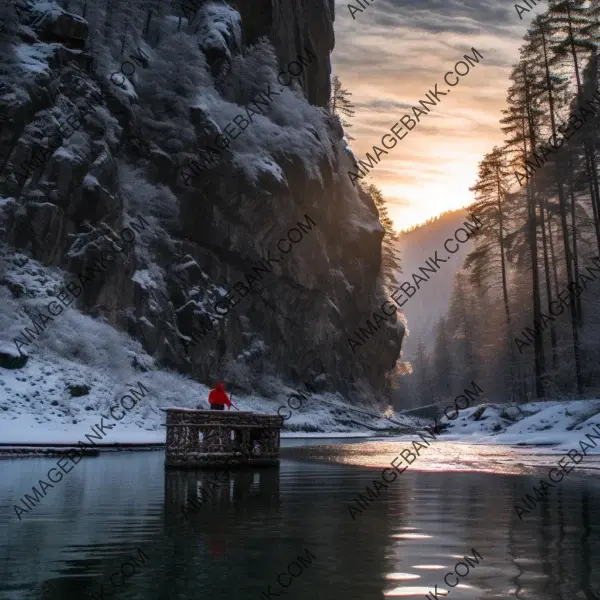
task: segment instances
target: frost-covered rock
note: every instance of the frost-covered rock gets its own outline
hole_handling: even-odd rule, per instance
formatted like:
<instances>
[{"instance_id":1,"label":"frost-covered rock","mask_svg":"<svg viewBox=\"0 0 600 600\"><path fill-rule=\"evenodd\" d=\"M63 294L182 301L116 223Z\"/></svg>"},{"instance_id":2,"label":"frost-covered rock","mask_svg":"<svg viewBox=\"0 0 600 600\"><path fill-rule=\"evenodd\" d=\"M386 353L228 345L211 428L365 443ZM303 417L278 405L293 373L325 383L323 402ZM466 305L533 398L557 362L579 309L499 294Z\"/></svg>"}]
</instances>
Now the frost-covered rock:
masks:
<instances>
[{"instance_id":1,"label":"frost-covered rock","mask_svg":"<svg viewBox=\"0 0 600 600\"><path fill-rule=\"evenodd\" d=\"M32 29L36 32L40 40L51 43L56 42L64 43L71 47L83 47L88 36L88 23L84 18L64 10L57 4L51 1L33 2L30 10L31 18L29 24Z\"/></svg>"},{"instance_id":2,"label":"frost-covered rock","mask_svg":"<svg viewBox=\"0 0 600 600\"><path fill-rule=\"evenodd\" d=\"M182 261L175 265L174 270L175 275L180 285L183 284L184 287L188 289L200 284L206 279L206 276L196 261L195 261L189 254L183 257Z\"/></svg>"},{"instance_id":3,"label":"frost-covered rock","mask_svg":"<svg viewBox=\"0 0 600 600\"><path fill-rule=\"evenodd\" d=\"M206 168L210 168L215 164L221 163L230 159L234 155L229 146L225 147L223 140L228 141L221 128L210 114L210 110L204 106L196 105L192 105L189 110L190 121L194 125L196 136L196 144L192 156L192 160L196 159ZM194 172L193 168L188 170ZM220 143L216 143L218 138Z\"/></svg>"},{"instance_id":4,"label":"frost-covered rock","mask_svg":"<svg viewBox=\"0 0 600 600\"><path fill-rule=\"evenodd\" d=\"M83 384L70 384L68 387L71 397L79 397L84 396L89 394L90 390L90 386Z\"/></svg>"},{"instance_id":5,"label":"frost-covered rock","mask_svg":"<svg viewBox=\"0 0 600 600\"><path fill-rule=\"evenodd\" d=\"M239 13L224 2L206 2L200 9L191 25L200 40L200 45L214 74L218 74L224 64L229 64L233 54L241 53L242 45L242 27Z\"/></svg>"},{"instance_id":6,"label":"frost-covered rock","mask_svg":"<svg viewBox=\"0 0 600 600\"><path fill-rule=\"evenodd\" d=\"M7 343L0 345L0 366L1 368L13 370L22 368L26 365L29 358L25 353L19 353L14 346L10 347Z\"/></svg>"}]
</instances>

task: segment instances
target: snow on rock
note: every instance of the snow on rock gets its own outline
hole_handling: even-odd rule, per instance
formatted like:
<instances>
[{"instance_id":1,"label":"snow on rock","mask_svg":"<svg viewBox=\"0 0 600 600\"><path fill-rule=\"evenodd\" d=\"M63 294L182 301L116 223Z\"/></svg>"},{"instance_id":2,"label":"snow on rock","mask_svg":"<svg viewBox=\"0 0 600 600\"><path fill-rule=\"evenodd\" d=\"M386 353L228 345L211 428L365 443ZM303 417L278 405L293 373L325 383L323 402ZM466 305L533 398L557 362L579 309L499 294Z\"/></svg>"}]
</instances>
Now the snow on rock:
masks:
<instances>
[{"instance_id":1,"label":"snow on rock","mask_svg":"<svg viewBox=\"0 0 600 600\"><path fill-rule=\"evenodd\" d=\"M192 23L195 33L199 34L201 47L204 53L208 56L216 54L231 60L231 53L230 48L239 53L242 47L242 33L241 18L238 12L226 4L208 2L201 7Z\"/></svg>"},{"instance_id":2,"label":"snow on rock","mask_svg":"<svg viewBox=\"0 0 600 600\"><path fill-rule=\"evenodd\" d=\"M31 13L36 13L46 15L55 19L59 19L62 15L67 14L83 24L88 22L80 16L70 13L68 13L60 7L57 3L50 0L36 0L38 1L28 2Z\"/></svg>"},{"instance_id":3,"label":"snow on rock","mask_svg":"<svg viewBox=\"0 0 600 600\"><path fill-rule=\"evenodd\" d=\"M20 369L27 363L28 357L25 353L19 353L15 346L4 343L0 344L0 368L9 369Z\"/></svg>"},{"instance_id":4,"label":"snow on rock","mask_svg":"<svg viewBox=\"0 0 600 600\"><path fill-rule=\"evenodd\" d=\"M54 53L54 46L46 44L36 44L32 45L26 44L21 44L15 47L15 52L22 68L26 71L37 74L42 72L50 77L50 69L48 64L48 60Z\"/></svg>"},{"instance_id":5,"label":"snow on rock","mask_svg":"<svg viewBox=\"0 0 600 600\"><path fill-rule=\"evenodd\" d=\"M258 155L254 153L245 153L241 152L236 154L234 160L234 164L242 170L249 181L256 185L261 182L262 187L269 188L269 179L288 188L288 183L285 175L283 171L275 161L271 157L263 155Z\"/></svg>"},{"instance_id":6,"label":"snow on rock","mask_svg":"<svg viewBox=\"0 0 600 600\"><path fill-rule=\"evenodd\" d=\"M58 38L83 45L88 36L88 23L83 17L69 12L61 8L57 2L49 1L35 1L29 0L25 5L21 4L17 9L19 15L41 40L54 40Z\"/></svg>"},{"instance_id":7,"label":"snow on rock","mask_svg":"<svg viewBox=\"0 0 600 600\"><path fill-rule=\"evenodd\" d=\"M207 399L210 388L180 374L159 368L136 340L102 322L80 313L75 303L44 326L44 330L21 350L29 357L21 359L13 341L31 322L24 309L44 306L64 286L63 271L42 266L37 260L18 254L9 254L7 245L0 243L0 270L12 285L0 287L0 357L22 361L17 370L0 366L0 443L73 443L82 439L101 418L114 425L104 439L104 443L165 443L164 413L160 410L170 405L193 409L199 405L208 407ZM383 430L391 424L383 418L354 414L338 394L312 394L296 409L289 409L287 400L296 392L272 376L269 385L272 392L245 396L234 395L234 403L242 410L287 416L284 432L303 435L307 432L331 432L366 435L373 429ZM149 391L117 424L110 416L110 410L131 389L138 389L139 382ZM133 278L142 287L154 285L150 270L138 270ZM20 294L15 286L22 281L26 294ZM248 350L255 351L263 342L257 340ZM85 388L86 394L72 393Z\"/></svg>"},{"instance_id":8,"label":"snow on rock","mask_svg":"<svg viewBox=\"0 0 600 600\"><path fill-rule=\"evenodd\" d=\"M156 283L152 277L149 270L144 269L142 270L137 270L133 276L131 280L137 283L145 290L154 289L159 289Z\"/></svg>"},{"instance_id":9,"label":"snow on rock","mask_svg":"<svg viewBox=\"0 0 600 600\"><path fill-rule=\"evenodd\" d=\"M111 67L115 70L109 73L110 69L107 69L105 86L109 86L114 95L125 105L132 104L139 104L139 98L134 85L129 78L125 76L121 69L121 65L116 63ZM113 73L118 73L119 77L115 76L113 81L110 78ZM134 72L131 76L132 78L135 74Z\"/></svg>"},{"instance_id":10,"label":"snow on rock","mask_svg":"<svg viewBox=\"0 0 600 600\"><path fill-rule=\"evenodd\" d=\"M600 425L600 399L557 402L532 402L520 405L511 404L501 405L491 403L467 408L459 411L458 417L451 421L445 416L440 419L440 423L445 426L444 439L462 441L470 443L487 443L526 446L538 446L551 447L552 453L565 452L571 448L578 448L578 440L584 438L586 433L594 433L593 426ZM600 446L588 452L600 454Z\"/></svg>"}]
</instances>

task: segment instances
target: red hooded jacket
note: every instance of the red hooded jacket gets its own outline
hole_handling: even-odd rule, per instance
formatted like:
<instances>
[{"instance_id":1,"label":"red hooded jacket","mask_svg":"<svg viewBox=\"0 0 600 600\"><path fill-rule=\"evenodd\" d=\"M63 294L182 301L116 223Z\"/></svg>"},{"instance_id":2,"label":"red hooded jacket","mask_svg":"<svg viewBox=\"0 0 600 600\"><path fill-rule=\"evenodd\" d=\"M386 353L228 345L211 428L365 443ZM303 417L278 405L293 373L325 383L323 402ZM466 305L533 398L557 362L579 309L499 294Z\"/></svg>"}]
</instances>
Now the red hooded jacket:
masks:
<instances>
[{"instance_id":1,"label":"red hooded jacket","mask_svg":"<svg viewBox=\"0 0 600 600\"><path fill-rule=\"evenodd\" d=\"M208 400L211 405L215 404L219 405L226 405L230 408L231 403L226 393L225 394L223 383L219 382L213 390L209 394Z\"/></svg>"}]
</instances>

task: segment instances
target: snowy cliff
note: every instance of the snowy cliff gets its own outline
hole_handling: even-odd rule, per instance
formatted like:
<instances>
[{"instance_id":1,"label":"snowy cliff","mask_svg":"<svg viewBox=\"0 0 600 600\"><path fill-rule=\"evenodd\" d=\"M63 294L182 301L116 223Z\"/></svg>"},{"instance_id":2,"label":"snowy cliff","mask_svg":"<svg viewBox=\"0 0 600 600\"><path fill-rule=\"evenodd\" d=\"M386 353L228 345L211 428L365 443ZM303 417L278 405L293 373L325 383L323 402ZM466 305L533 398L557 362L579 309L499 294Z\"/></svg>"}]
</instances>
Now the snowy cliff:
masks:
<instances>
[{"instance_id":1,"label":"snowy cliff","mask_svg":"<svg viewBox=\"0 0 600 600\"><path fill-rule=\"evenodd\" d=\"M332 0L286 0L253 4L216 2L151 3L147 0L20 2L0 6L0 296L0 341L28 356L28 370L41 358L101 364L103 369L149 371L172 369L207 385L222 377L235 389L273 397L283 389L279 382L295 385L309 377L322 392L339 393L352 402L382 402L383 377L399 355L403 327L394 323L356 359L347 345L345 332L378 301L381 292L379 280L382 230L372 199L356 192L343 175L348 169L340 125L324 109L329 96L330 53L334 45ZM73 315L75 309L98 320L95 327L89 317ZM91 344L104 359L91 357Z\"/></svg>"}]
</instances>

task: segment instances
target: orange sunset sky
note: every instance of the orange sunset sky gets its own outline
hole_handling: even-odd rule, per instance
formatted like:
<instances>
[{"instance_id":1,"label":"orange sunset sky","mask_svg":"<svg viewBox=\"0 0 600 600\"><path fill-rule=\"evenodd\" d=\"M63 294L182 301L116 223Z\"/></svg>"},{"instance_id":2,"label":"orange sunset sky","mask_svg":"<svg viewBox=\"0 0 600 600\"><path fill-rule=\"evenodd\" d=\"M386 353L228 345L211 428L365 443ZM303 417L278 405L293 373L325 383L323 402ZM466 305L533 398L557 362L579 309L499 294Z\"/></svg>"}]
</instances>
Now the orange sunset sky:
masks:
<instances>
[{"instance_id":1,"label":"orange sunset sky","mask_svg":"<svg viewBox=\"0 0 600 600\"><path fill-rule=\"evenodd\" d=\"M483 57L438 104L425 115L413 130L381 159L364 181L380 186L388 202L390 215L397 230L414 225L442 212L469 204L474 199L468 188L475 183L478 161L504 138L499 125L512 65L517 62L522 38L534 17L548 7L541 1L520 19L514 4L503 0L374 0L352 18L347 4L360 8L358 1L347 3L335 0L335 26L336 44L332 57L333 73L339 76L344 87L350 91L356 114L349 121L353 126L349 131L355 139L350 144L358 159L364 159L374 144L381 146L381 137L431 89L438 83L438 91L448 91L443 78L465 54L472 55L473 46Z\"/></svg>"}]
</instances>

